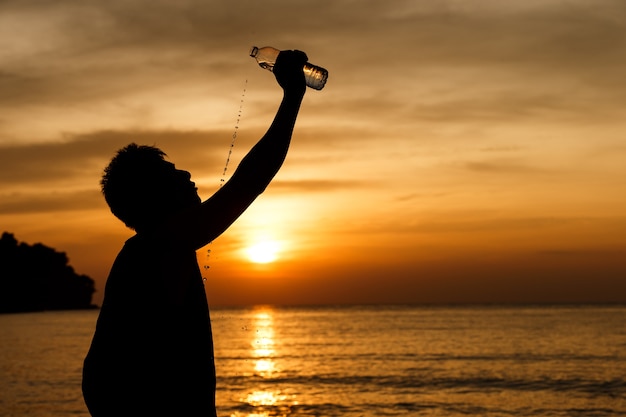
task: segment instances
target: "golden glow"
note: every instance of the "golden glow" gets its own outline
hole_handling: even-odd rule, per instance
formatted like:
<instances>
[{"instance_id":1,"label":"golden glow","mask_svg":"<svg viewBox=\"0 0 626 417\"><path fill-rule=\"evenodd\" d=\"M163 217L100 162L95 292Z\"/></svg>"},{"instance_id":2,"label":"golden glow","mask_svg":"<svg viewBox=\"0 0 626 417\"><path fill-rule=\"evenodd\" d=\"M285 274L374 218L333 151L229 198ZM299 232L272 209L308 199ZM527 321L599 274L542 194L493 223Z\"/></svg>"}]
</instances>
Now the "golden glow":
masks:
<instances>
[{"instance_id":1,"label":"golden glow","mask_svg":"<svg viewBox=\"0 0 626 417\"><path fill-rule=\"evenodd\" d=\"M626 122L626 94L617 94L626 55L605 39L613 15L586 1L478 2L451 2L457 30L472 36L456 36L451 43L441 2L415 10L417 2L380 2L380 30L361 36L345 36L343 47L306 51L316 63L329 66L331 82L321 93L308 90L285 165L262 195L211 247L213 255L200 254L211 306L273 304L551 302L624 302L626 291L625 234ZM117 149L131 141L159 146L177 166L191 172L203 198L210 197L267 129L281 98L281 88L245 54L224 43L210 52L215 62L228 62L229 68L217 65L209 78L199 65L179 66L182 53L204 47L204 37L168 36L167 44L145 36L146 44L117 42L101 54L100 41L109 38L137 40L119 30L138 33L186 19L185 8L171 7L168 2L153 2L154 18L128 28L109 24L133 8L108 10L105 1L88 10L74 2L48 2L46 8L2 10L0 36L10 47L0 47L0 67L19 80L38 79L36 84L16 81L0 99L3 117L0 125L1 165L0 224L22 242L44 244L66 253L76 271L97 280L93 302L101 306L107 274L122 243L134 234L111 214L97 187L101 172ZM381 65L362 66L342 54L370 41L388 44L394 77L380 77ZM210 10L232 39L247 35L232 24L232 8L225 2ZM320 46L348 31L343 19L320 19ZM244 112L229 169L220 176L233 128L233 117L243 104ZM354 10L349 2L337 2L337 16L355 16L346 24L358 27L372 17L366 10ZM485 30L500 40L475 53L477 17L489 16ZM591 66L573 45L581 27L585 27L585 41L598 50ZM418 40L395 35L427 18L430 23ZM360 88L350 74L376 81L376 91ZM273 20L290 19L295 11L277 4ZM67 25L87 17L97 19L97 25ZM257 19L247 32L262 31L265 19ZM498 59L515 51L515 66ZM70 59L80 53L96 71L85 71L85 60ZM420 54L401 54L408 48L420 48ZM532 21L532 33L517 29Z\"/></svg>"},{"instance_id":2,"label":"golden glow","mask_svg":"<svg viewBox=\"0 0 626 417\"><path fill-rule=\"evenodd\" d=\"M247 396L245 400L248 404L255 406L269 406L274 405L280 401L284 401L287 397L286 395L282 395L278 392L264 391L254 391Z\"/></svg>"},{"instance_id":3,"label":"golden glow","mask_svg":"<svg viewBox=\"0 0 626 417\"><path fill-rule=\"evenodd\" d=\"M273 240L261 240L249 246L245 250L246 256L251 262L263 264L269 263L273 262L277 260L280 252L280 245L277 241Z\"/></svg>"},{"instance_id":4,"label":"golden glow","mask_svg":"<svg viewBox=\"0 0 626 417\"><path fill-rule=\"evenodd\" d=\"M263 377L271 377L277 370L274 362L272 358L275 353L274 348L274 343L273 318L270 310L258 312L255 316L255 338L251 344L253 349L252 353L254 357L258 358L255 362L255 370L257 374Z\"/></svg>"},{"instance_id":5,"label":"golden glow","mask_svg":"<svg viewBox=\"0 0 626 417\"><path fill-rule=\"evenodd\" d=\"M272 310L264 307L259 309L254 313L253 320L254 337L251 341L251 356L256 358L254 367L256 374L264 378L268 378L275 377L280 372L273 359L276 354L275 347L276 343L273 325L274 323ZM240 401L254 407L274 406L275 407L287 407L299 404L295 399L295 395L287 395L278 390L255 390L240 398ZM256 411L252 413L238 413L231 414L231 417L269 417L271 412L265 411Z\"/></svg>"},{"instance_id":6,"label":"golden glow","mask_svg":"<svg viewBox=\"0 0 626 417\"><path fill-rule=\"evenodd\" d=\"M255 370L258 374L263 375L269 375L275 372L275 367L274 362L270 359L259 359L258 361L257 359L255 366Z\"/></svg>"}]
</instances>

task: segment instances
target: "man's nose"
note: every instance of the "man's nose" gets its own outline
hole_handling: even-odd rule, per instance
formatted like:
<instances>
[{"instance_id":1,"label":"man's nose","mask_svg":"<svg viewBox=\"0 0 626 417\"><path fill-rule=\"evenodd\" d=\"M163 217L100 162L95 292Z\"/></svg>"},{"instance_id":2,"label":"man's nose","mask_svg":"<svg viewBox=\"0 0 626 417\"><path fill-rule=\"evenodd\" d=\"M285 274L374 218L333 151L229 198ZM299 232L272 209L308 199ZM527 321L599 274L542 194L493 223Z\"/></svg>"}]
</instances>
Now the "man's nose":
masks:
<instances>
[{"instance_id":1,"label":"man's nose","mask_svg":"<svg viewBox=\"0 0 626 417\"><path fill-rule=\"evenodd\" d=\"M190 172L182 170L178 170L178 174L182 177L187 180L189 180L191 179L191 175Z\"/></svg>"}]
</instances>

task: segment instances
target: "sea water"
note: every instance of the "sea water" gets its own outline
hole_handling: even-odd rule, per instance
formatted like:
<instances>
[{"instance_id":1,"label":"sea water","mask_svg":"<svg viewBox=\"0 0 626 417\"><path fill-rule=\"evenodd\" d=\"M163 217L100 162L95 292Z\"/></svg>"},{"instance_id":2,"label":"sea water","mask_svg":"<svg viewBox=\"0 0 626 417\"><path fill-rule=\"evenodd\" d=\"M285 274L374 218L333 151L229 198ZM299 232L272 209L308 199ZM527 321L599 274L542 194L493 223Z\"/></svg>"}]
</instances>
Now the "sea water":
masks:
<instances>
[{"instance_id":1,"label":"sea water","mask_svg":"<svg viewBox=\"0 0 626 417\"><path fill-rule=\"evenodd\" d=\"M353 307L287 308L261 307L212 310L218 383L217 400L219 417L316 416L371 417L380 416L626 416L626 306L459 307L359 306ZM0 315L0 416L26 417L89 416L81 398L80 381L82 359L88 349L98 311L73 311Z\"/></svg>"}]
</instances>

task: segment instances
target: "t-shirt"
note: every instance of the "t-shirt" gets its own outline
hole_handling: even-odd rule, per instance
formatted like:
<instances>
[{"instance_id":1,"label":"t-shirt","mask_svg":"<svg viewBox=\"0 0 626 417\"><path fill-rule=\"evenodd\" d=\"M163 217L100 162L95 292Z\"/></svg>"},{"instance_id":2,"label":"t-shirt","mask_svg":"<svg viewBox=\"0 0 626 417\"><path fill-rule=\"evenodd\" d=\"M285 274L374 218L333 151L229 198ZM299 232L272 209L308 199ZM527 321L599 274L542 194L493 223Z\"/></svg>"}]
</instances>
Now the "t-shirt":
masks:
<instances>
[{"instance_id":1,"label":"t-shirt","mask_svg":"<svg viewBox=\"0 0 626 417\"><path fill-rule=\"evenodd\" d=\"M153 416L194 416L215 417L215 371L210 317L203 282L194 250L167 240L138 234L127 241L115 260L106 283L104 298L90 349L84 363L83 376L83 392L87 406L94 417L114 415Z\"/></svg>"}]
</instances>

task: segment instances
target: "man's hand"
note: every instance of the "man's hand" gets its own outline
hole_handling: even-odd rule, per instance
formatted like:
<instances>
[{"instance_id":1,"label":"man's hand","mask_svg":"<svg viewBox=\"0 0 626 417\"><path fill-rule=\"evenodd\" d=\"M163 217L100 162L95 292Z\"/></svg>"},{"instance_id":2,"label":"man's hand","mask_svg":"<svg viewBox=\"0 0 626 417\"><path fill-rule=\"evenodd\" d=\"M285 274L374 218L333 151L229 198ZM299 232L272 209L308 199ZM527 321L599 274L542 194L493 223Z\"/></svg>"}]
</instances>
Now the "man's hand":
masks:
<instances>
[{"instance_id":1,"label":"man's hand","mask_svg":"<svg viewBox=\"0 0 626 417\"><path fill-rule=\"evenodd\" d=\"M304 52L296 50L286 50L280 52L273 70L277 81L285 92L299 92L304 94L306 87L305 76L304 78L303 68L308 59L306 54Z\"/></svg>"}]
</instances>

